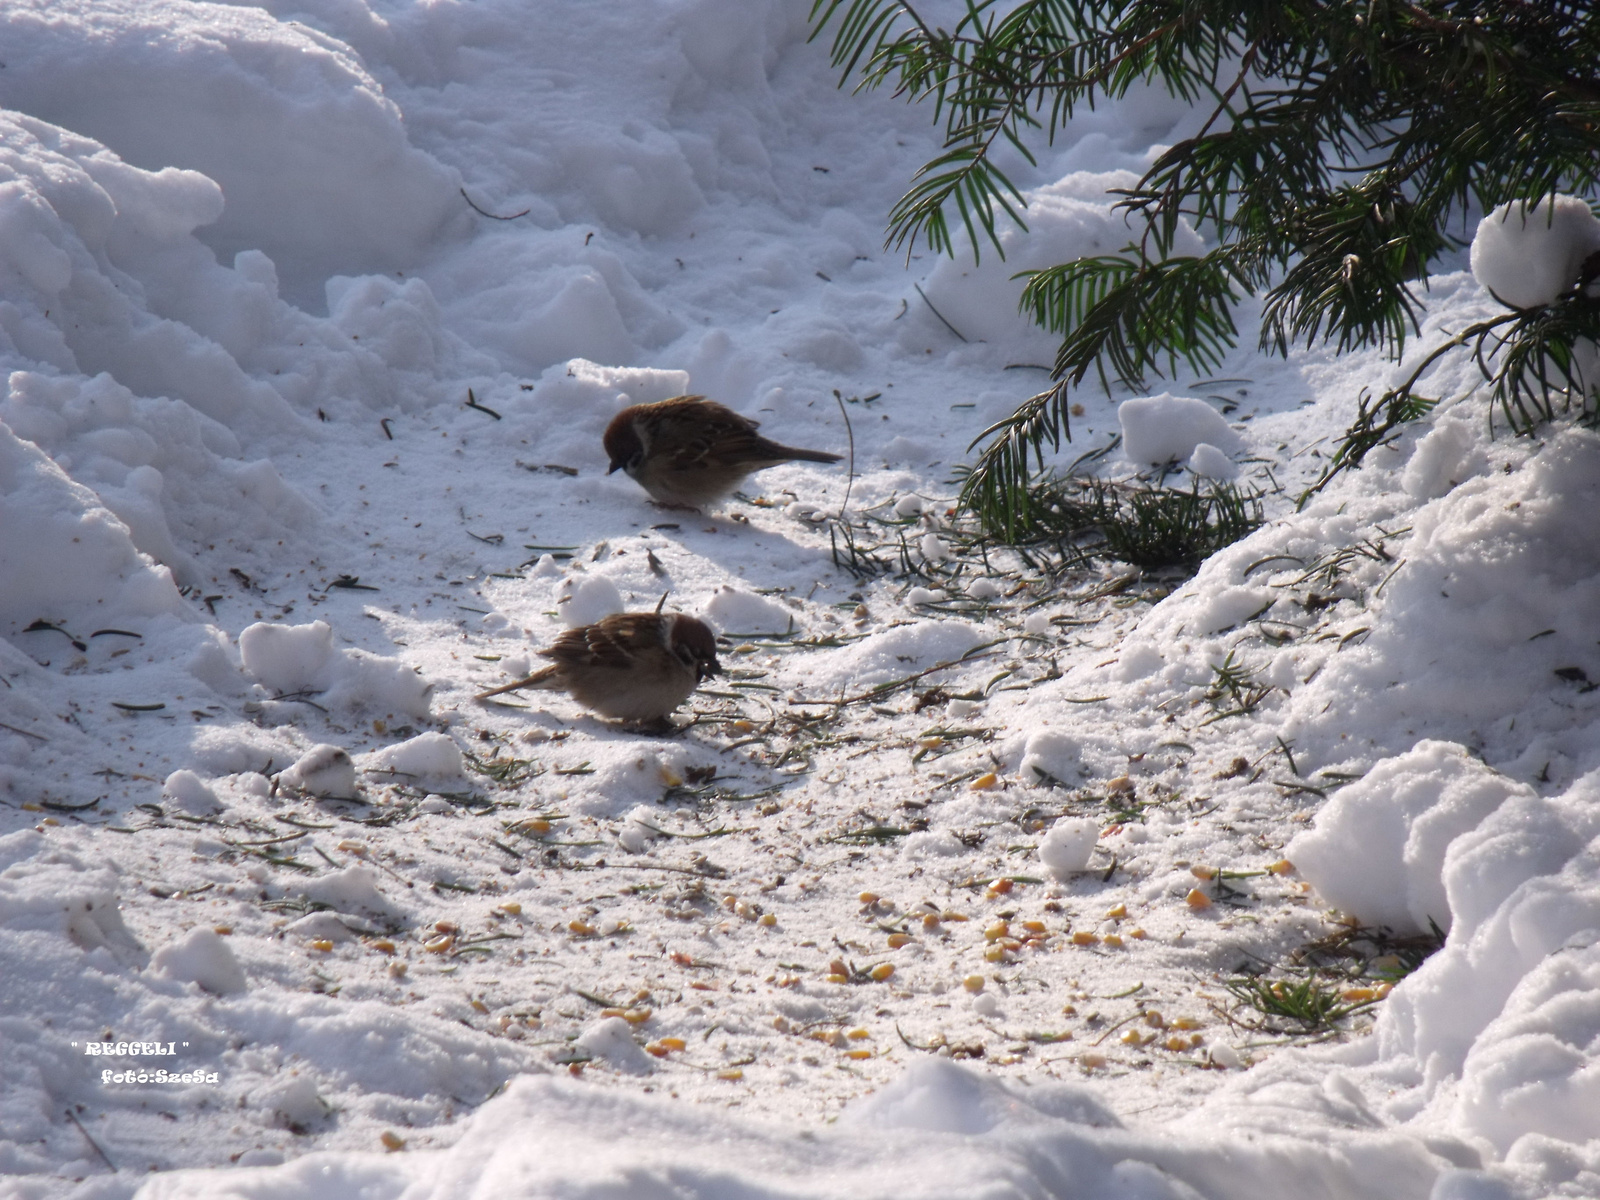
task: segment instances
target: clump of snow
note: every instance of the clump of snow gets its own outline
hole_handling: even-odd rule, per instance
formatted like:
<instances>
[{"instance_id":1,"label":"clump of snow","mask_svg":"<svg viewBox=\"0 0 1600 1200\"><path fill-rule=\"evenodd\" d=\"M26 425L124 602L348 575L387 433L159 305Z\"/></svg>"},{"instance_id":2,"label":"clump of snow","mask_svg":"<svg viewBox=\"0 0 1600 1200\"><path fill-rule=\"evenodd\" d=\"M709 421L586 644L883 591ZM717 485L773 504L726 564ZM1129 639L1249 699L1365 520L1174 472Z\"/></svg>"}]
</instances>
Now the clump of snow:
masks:
<instances>
[{"instance_id":1,"label":"clump of snow","mask_svg":"<svg viewBox=\"0 0 1600 1200\"><path fill-rule=\"evenodd\" d=\"M556 609L561 619L568 627L573 628L595 623L607 616L624 611L624 602L616 584L605 575L584 575L568 581L556 603Z\"/></svg>"},{"instance_id":2,"label":"clump of snow","mask_svg":"<svg viewBox=\"0 0 1600 1200\"><path fill-rule=\"evenodd\" d=\"M1079 257L1113 254L1125 248L1135 236L1125 214L1114 210L1111 189L1131 187L1139 178L1134 171L1077 171L1027 193L1026 230L1006 225L1000 235L1003 256L984 244L977 264L969 253L939 259L923 288L939 315L970 341L1050 345L1050 339L1018 311L1026 280L1021 273L1055 266ZM1185 220L1175 230L1173 254L1203 254L1203 244ZM923 303L913 292L909 300L914 307Z\"/></svg>"},{"instance_id":3,"label":"clump of snow","mask_svg":"<svg viewBox=\"0 0 1600 1200\"><path fill-rule=\"evenodd\" d=\"M1053 825L1039 844L1038 853L1041 862L1049 872L1059 879L1066 879L1087 868L1100 834L1099 826L1093 821L1086 818L1062 818Z\"/></svg>"},{"instance_id":4,"label":"clump of snow","mask_svg":"<svg viewBox=\"0 0 1600 1200\"><path fill-rule=\"evenodd\" d=\"M381 748L363 757L361 767L363 771L384 778L399 778L410 784L438 789L457 790L465 783L465 761L460 746L447 735L436 732L427 732L405 741Z\"/></svg>"},{"instance_id":5,"label":"clump of snow","mask_svg":"<svg viewBox=\"0 0 1600 1200\"><path fill-rule=\"evenodd\" d=\"M1445 858L1453 843L1513 797L1533 795L1532 790L1493 771L1457 744L1425 739L1408 752L1382 761L1362 778L1339 791L1319 813L1315 828L1292 839L1284 852L1325 901L1373 926L1384 925L1401 932L1427 932L1431 924L1448 931L1452 919L1444 882Z\"/></svg>"},{"instance_id":6,"label":"clump of snow","mask_svg":"<svg viewBox=\"0 0 1600 1200\"><path fill-rule=\"evenodd\" d=\"M194 983L207 991L220 995L243 992L249 987L244 972L225 940L209 927L199 925L188 936L160 947L151 955L150 968L157 974L181 981Z\"/></svg>"},{"instance_id":7,"label":"clump of snow","mask_svg":"<svg viewBox=\"0 0 1600 1200\"><path fill-rule=\"evenodd\" d=\"M817 655L810 679L813 686L824 688L843 686L857 688L900 677L941 662L958 661L984 638L981 629L973 624L955 620L920 620L873 634L856 643Z\"/></svg>"},{"instance_id":8,"label":"clump of snow","mask_svg":"<svg viewBox=\"0 0 1600 1200\"><path fill-rule=\"evenodd\" d=\"M221 806L215 793L193 770L181 769L170 773L163 785L163 794L186 812L197 816L215 813Z\"/></svg>"},{"instance_id":9,"label":"clump of snow","mask_svg":"<svg viewBox=\"0 0 1600 1200\"><path fill-rule=\"evenodd\" d=\"M1439 419L1416 445L1401 476L1401 485L1408 494L1420 500L1436 499L1463 481L1481 473L1488 465L1488 456L1465 419Z\"/></svg>"},{"instance_id":10,"label":"clump of snow","mask_svg":"<svg viewBox=\"0 0 1600 1200\"><path fill-rule=\"evenodd\" d=\"M1237 478L1240 469L1225 452L1209 442L1202 441L1197 443L1189 456L1187 466L1193 474L1220 482L1227 482Z\"/></svg>"},{"instance_id":11,"label":"clump of snow","mask_svg":"<svg viewBox=\"0 0 1600 1200\"><path fill-rule=\"evenodd\" d=\"M420 717L428 715L430 684L415 671L396 659L384 658L358 648L340 649L335 646L332 627L319 619L308 624L294 626L263 622L252 624L239 634L239 649L243 667L276 699L286 696L318 695L333 705Z\"/></svg>"},{"instance_id":12,"label":"clump of snow","mask_svg":"<svg viewBox=\"0 0 1600 1200\"><path fill-rule=\"evenodd\" d=\"M1058 730L1042 730L1029 736L1025 744L1018 774L1025 783L1038 783L1047 776L1065 783L1076 782L1081 766L1081 745L1078 739Z\"/></svg>"},{"instance_id":13,"label":"clump of snow","mask_svg":"<svg viewBox=\"0 0 1600 1200\"><path fill-rule=\"evenodd\" d=\"M614 1016L600 1019L584 1030L576 1040L576 1046L595 1057L602 1059L617 1070L631 1074L645 1074L653 1070L652 1059L635 1043L631 1025L623 1018Z\"/></svg>"},{"instance_id":14,"label":"clump of snow","mask_svg":"<svg viewBox=\"0 0 1600 1200\"><path fill-rule=\"evenodd\" d=\"M1117 416L1122 434L1122 453L1131 463L1157 465L1189 459L1203 442L1224 455L1240 453L1244 447L1243 439L1211 405L1200 399L1163 394L1126 400L1118 405Z\"/></svg>"},{"instance_id":15,"label":"clump of snow","mask_svg":"<svg viewBox=\"0 0 1600 1200\"><path fill-rule=\"evenodd\" d=\"M341 747L330 744L320 744L311 748L277 776L280 787L324 798L349 799L356 797L358 793L355 764L348 752Z\"/></svg>"},{"instance_id":16,"label":"clump of snow","mask_svg":"<svg viewBox=\"0 0 1600 1200\"><path fill-rule=\"evenodd\" d=\"M1507 305L1522 309L1551 303L1576 285L1586 259L1600 249L1600 223L1585 200L1575 196L1557 194L1527 206L1517 201L1500 205L1480 220L1471 246L1470 261L1474 278Z\"/></svg>"},{"instance_id":17,"label":"clump of snow","mask_svg":"<svg viewBox=\"0 0 1600 1200\"><path fill-rule=\"evenodd\" d=\"M328 906L342 913L381 916L395 915L400 910L377 888L378 877L371 868L357 865L333 872L299 885L299 891L308 899Z\"/></svg>"},{"instance_id":18,"label":"clump of snow","mask_svg":"<svg viewBox=\"0 0 1600 1200\"><path fill-rule=\"evenodd\" d=\"M703 617L716 629L725 633L756 633L781 634L791 631L794 623L793 612L777 602L745 590L725 585L715 592L705 607Z\"/></svg>"}]
</instances>

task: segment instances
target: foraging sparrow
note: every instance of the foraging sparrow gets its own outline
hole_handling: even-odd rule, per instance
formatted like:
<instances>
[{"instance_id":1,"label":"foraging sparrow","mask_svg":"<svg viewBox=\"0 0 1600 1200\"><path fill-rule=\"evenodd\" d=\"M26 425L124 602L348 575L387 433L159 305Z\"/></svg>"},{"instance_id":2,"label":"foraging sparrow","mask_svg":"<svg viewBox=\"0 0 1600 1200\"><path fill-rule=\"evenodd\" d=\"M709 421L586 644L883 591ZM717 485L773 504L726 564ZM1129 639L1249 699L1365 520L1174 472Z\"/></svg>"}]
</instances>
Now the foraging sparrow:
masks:
<instances>
[{"instance_id":1,"label":"foraging sparrow","mask_svg":"<svg viewBox=\"0 0 1600 1200\"><path fill-rule=\"evenodd\" d=\"M479 700L523 688L567 691L577 702L601 715L631 723L661 723L705 679L720 672L713 633L704 623L688 615L665 613L622 613L609 615L597 623L566 630L549 649L538 652L555 663L526 678L479 694Z\"/></svg>"},{"instance_id":2,"label":"foraging sparrow","mask_svg":"<svg viewBox=\"0 0 1600 1200\"><path fill-rule=\"evenodd\" d=\"M617 414L607 427L602 441L610 460L608 474L622 468L660 504L703 509L731 493L751 472L790 461L839 462L840 455L781 445L756 434L758 423L701 396L681 396L654 403L629 406Z\"/></svg>"}]
</instances>

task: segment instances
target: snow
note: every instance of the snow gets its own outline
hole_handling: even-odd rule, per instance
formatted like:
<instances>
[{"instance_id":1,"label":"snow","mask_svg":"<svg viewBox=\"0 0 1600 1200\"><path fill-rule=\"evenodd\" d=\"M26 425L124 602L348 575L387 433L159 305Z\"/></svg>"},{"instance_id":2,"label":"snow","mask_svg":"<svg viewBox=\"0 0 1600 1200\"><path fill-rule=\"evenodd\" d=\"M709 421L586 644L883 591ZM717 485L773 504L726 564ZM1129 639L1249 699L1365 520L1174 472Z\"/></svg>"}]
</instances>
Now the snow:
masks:
<instances>
[{"instance_id":1,"label":"snow","mask_svg":"<svg viewBox=\"0 0 1600 1200\"><path fill-rule=\"evenodd\" d=\"M1117 417L1122 432L1124 457L1140 466L1187 460L1204 445L1211 454L1201 453L1202 462L1220 470L1215 457L1236 454L1244 449L1244 441L1217 411L1203 400L1164 393L1158 395L1124 400L1117 407Z\"/></svg>"},{"instance_id":2,"label":"snow","mask_svg":"<svg viewBox=\"0 0 1600 1200\"><path fill-rule=\"evenodd\" d=\"M1007 165L1030 204L998 254L942 260L881 250L883 214L938 142L925 110L839 90L798 0L681 0L602 7L290 0L254 7L172 0L18 0L0 13L10 48L0 78L0 1160L7 1194L51 1198L665 1194L688 1196L994 1195L1527 1197L1599 1195L1600 929L1600 541L1600 435L1564 425L1495 440L1471 363L1445 360L1427 384L1451 400L1298 509L1364 389L1383 390L1410 364L1305 351L1282 363L1247 348L1162 396L1083 393L1058 465L1123 438L1106 477L1186 469L1263 495L1267 523L1184 578L1104 563L1044 575L1003 550L968 549L950 481L973 438L1039 388L1054 345L1016 313L1023 271L1128 242L1111 196L1194 122L1189 108L1152 91L1082 114L1036 165ZM561 629L664 602L722 632L721 663L666 737L617 728L560 699L478 705L475 693L534 671ZM793 443L854 452L855 474L795 463L762 472L715 515L660 509L607 465L598 436L621 406L704 392ZM1250 1029L1225 982L1348 933L1351 920L1445 943L1326 1045ZM1571 288L1600 234L1580 199L1485 217L1470 257L1432 278L1418 355L1463 325ZM841 508L875 576L835 542ZM174 1045L170 1056L120 1056L126 1043ZM109 1080L162 1067L178 1082Z\"/></svg>"},{"instance_id":3,"label":"snow","mask_svg":"<svg viewBox=\"0 0 1600 1200\"><path fill-rule=\"evenodd\" d=\"M1480 220L1471 245L1471 271L1481 285L1507 305L1524 309L1551 303L1578 283L1587 258L1600 249L1600 220L1595 217L1588 202L1577 196L1555 195L1531 205L1514 202L1500 205Z\"/></svg>"}]
</instances>

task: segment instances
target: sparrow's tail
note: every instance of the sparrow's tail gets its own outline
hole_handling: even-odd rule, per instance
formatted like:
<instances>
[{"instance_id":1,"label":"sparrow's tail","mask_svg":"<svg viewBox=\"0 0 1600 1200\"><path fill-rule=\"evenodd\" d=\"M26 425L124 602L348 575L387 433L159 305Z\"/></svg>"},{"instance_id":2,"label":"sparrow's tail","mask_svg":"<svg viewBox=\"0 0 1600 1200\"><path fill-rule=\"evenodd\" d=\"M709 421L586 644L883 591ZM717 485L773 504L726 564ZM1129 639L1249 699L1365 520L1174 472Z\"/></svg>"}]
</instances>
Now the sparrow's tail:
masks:
<instances>
[{"instance_id":1,"label":"sparrow's tail","mask_svg":"<svg viewBox=\"0 0 1600 1200\"><path fill-rule=\"evenodd\" d=\"M843 456L836 454L767 442L763 448L769 450L774 459L805 461L829 464L841 461Z\"/></svg>"},{"instance_id":2,"label":"sparrow's tail","mask_svg":"<svg viewBox=\"0 0 1600 1200\"><path fill-rule=\"evenodd\" d=\"M547 686L558 670L558 666L549 666L523 679L494 688L479 694L474 698L481 700L529 687L536 688Z\"/></svg>"}]
</instances>

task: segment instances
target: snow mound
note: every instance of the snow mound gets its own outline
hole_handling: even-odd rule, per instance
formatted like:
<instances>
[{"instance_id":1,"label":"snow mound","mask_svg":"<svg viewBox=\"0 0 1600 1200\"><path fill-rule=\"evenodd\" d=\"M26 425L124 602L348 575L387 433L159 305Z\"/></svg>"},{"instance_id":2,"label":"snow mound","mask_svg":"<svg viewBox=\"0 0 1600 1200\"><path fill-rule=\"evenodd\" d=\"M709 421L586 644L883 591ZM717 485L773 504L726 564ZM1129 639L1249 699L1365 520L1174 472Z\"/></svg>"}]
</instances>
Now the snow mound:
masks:
<instances>
[{"instance_id":1,"label":"snow mound","mask_svg":"<svg viewBox=\"0 0 1600 1200\"><path fill-rule=\"evenodd\" d=\"M180 981L194 983L207 991L220 995L243 992L249 987L244 972L223 938L209 927L197 927L186 937L158 948L151 957L150 966L156 974Z\"/></svg>"},{"instance_id":2,"label":"snow mound","mask_svg":"<svg viewBox=\"0 0 1600 1200\"><path fill-rule=\"evenodd\" d=\"M621 1017L612 1016L589 1025L578 1037L575 1044L593 1056L604 1060L616 1069L629 1074L644 1074L653 1070L653 1062L634 1040L631 1025Z\"/></svg>"},{"instance_id":3,"label":"snow mound","mask_svg":"<svg viewBox=\"0 0 1600 1200\"><path fill-rule=\"evenodd\" d=\"M163 795L168 798L185 811L193 815L206 815L217 811L222 807L214 791L193 770L181 769L170 773L163 785Z\"/></svg>"},{"instance_id":4,"label":"snow mound","mask_svg":"<svg viewBox=\"0 0 1600 1200\"><path fill-rule=\"evenodd\" d=\"M389 778L399 778L404 782L446 790L458 790L465 785L465 761L461 750L454 740L442 733L428 732L403 742L376 750L361 759L361 770Z\"/></svg>"},{"instance_id":5,"label":"snow mound","mask_svg":"<svg viewBox=\"0 0 1600 1200\"><path fill-rule=\"evenodd\" d=\"M1236 454L1244 449L1243 439L1212 406L1203 400L1164 394L1127 400L1118 405L1117 414L1123 438L1122 451L1128 461L1142 465L1157 465L1190 459L1202 443L1221 456Z\"/></svg>"},{"instance_id":6,"label":"snow mound","mask_svg":"<svg viewBox=\"0 0 1600 1200\"><path fill-rule=\"evenodd\" d=\"M1363 778L1341 790L1317 815L1315 828L1293 838L1284 852L1325 901L1373 926L1384 925L1401 932L1427 932L1432 924L1448 931L1452 920L1444 882L1445 857L1453 842L1513 797L1534 795L1531 789L1496 773L1456 744L1425 739L1409 752L1380 762Z\"/></svg>"},{"instance_id":7,"label":"snow mound","mask_svg":"<svg viewBox=\"0 0 1600 1200\"><path fill-rule=\"evenodd\" d=\"M301 884L298 889L307 899L327 906L342 913L383 917L398 915L401 911L377 888L377 875L372 869L364 866L352 866Z\"/></svg>"},{"instance_id":8,"label":"snow mound","mask_svg":"<svg viewBox=\"0 0 1600 1200\"><path fill-rule=\"evenodd\" d=\"M1078 172L1027 193L1026 230L1005 226L1000 235L1003 257L985 242L978 262L968 252L939 260L923 288L938 313L968 340L1004 343L1022 340L1048 344L1052 339L1018 311L1026 281L1018 273L1052 267L1082 256L1114 254L1127 246L1134 236L1125 214L1114 211L1110 189L1131 187L1138 179L1132 171ZM1172 254L1203 254L1203 244L1185 220L1177 229ZM909 301L914 307L922 303L914 294Z\"/></svg>"},{"instance_id":9,"label":"snow mound","mask_svg":"<svg viewBox=\"0 0 1600 1200\"><path fill-rule=\"evenodd\" d=\"M457 174L409 145L399 111L349 48L300 24L277 21L260 10L233 6L96 4L62 16L51 0L35 0L8 8L2 29L11 53L0 89L0 104L75 130L115 148L126 161L154 169L176 166L217 181L165 214L159 202L143 207L156 229L209 223L204 238L226 261L245 249L266 251L302 295L328 274L378 272L409 266L452 223L464 230L470 217L460 203ZM157 92L148 87L152 77L166 81Z\"/></svg>"},{"instance_id":10,"label":"snow mound","mask_svg":"<svg viewBox=\"0 0 1600 1200\"><path fill-rule=\"evenodd\" d=\"M556 603L556 610L569 629L594 624L605 617L624 610L624 603L620 591L612 580L602 575L586 575L568 581Z\"/></svg>"},{"instance_id":11,"label":"snow mound","mask_svg":"<svg viewBox=\"0 0 1600 1200\"><path fill-rule=\"evenodd\" d=\"M1038 853L1040 860L1051 873L1059 879L1066 879L1087 869L1100 834L1098 823L1086 818L1062 818L1053 825L1040 843Z\"/></svg>"},{"instance_id":12,"label":"snow mound","mask_svg":"<svg viewBox=\"0 0 1600 1200\"><path fill-rule=\"evenodd\" d=\"M384 658L356 648L341 650L334 646L332 627L320 619L306 625L293 626L259 622L246 627L239 635L239 650L244 668L276 699L291 695L324 695L326 703L352 709L365 709L423 717L428 715L430 686L419 674L398 660Z\"/></svg>"},{"instance_id":13,"label":"snow mound","mask_svg":"<svg viewBox=\"0 0 1600 1200\"><path fill-rule=\"evenodd\" d=\"M898 678L940 663L957 661L983 639L983 630L972 623L954 620L919 620L874 634L851 645L817 654L810 679L814 687L824 689L843 687L854 689Z\"/></svg>"},{"instance_id":14,"label":"snow mound","mask_svg":"<svg viewBox=\"0 0 1600 1200\"><path fill-rule=\"evenodd\" d=\"M792 612L781 604L750 592L725 585L717 590L706 605L703 616L718 630L727 633L755 633L782 634L792 630L794 623Z\"/></svg>"},{"instance_id":15,"label":"snow mound","mask_svg":"<svg viewBox=\"0 0 1600 1200\"><path fill-rule=\"evenodd\" d=\"M170 573L138 552L126 527L86 488L72 481L55 462L0 422L0 580L0 634L9 638L40 619L71 629L88 624L81 637L95 628L126 625L163 615L188 616Z\"/></svg>"},{"instance_id":16,"label":"snow mound","mask_svg":"<svg viewBox=\"0 0 1600 1200\"><path fill-rule=\"evenodd\" d=\"M1551 303L1577 283L1586 258L1600 249L1600 223L1585 200L1575 196L1557 195L1527 207L1517 201L1501 205L1480 220L1471 246L1470 261L1473 275L1482 286L1508 305L1522 309Z\"/></svg>"},{"instance_id":17,"label":"snow mound","mask_svg":"<svg viewBox=\"0 0 1600 1200\"><path fill-rule=\"evenodd\" d=\"M329 744L320 744L311 748L277 776L280 787L325 798L352 799L358 794L355 765L349 754L341 747Z\"/></svg>"}]
</instances>

